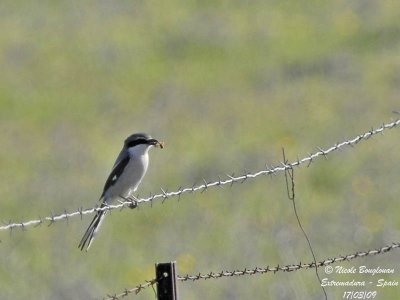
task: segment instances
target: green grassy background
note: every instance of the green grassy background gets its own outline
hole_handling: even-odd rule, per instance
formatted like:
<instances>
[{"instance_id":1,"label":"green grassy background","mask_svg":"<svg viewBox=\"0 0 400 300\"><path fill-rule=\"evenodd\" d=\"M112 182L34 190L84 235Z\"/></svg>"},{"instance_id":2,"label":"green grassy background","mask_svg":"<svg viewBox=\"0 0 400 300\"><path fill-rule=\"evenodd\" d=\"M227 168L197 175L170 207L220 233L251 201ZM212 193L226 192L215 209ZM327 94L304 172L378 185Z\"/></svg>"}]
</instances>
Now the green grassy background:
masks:
<instances>
[{"instance_id":1,"label":"green grassy background","mask_svg":"<svg viewBox=\"0 0 400 300\"><path fill-rule=\"evenodd\" d=\"M0 179L0 221L23 221L96 205L105 180L125 137L131 133L144 131L167 143L164 151L152 150L148 174L139 189L139 196L159 192L161 187L169 190L217 179L227 173L258 170L282 160L281 147L285 148L287 157L291 160L358 134L398 117L391 110L400 109L400 2L390 1L312 1L133 1L35 2L3 1L0 5ZM186 196L134 210L114 211L106 220L90 251L82 254L77 245L92 216L79 217L49 226L0 232L0 299L98 299L154 278L154 263L176 260L179 274L228 270L312 261L311 255L295 219L291 203L287 198L283 174L271 178L261 177L243 184ZM296 170L296 189L299 214L319 259L375 248L400 240L398 189L399 131L395 129L371 140ZM321 299L323 295L313 271L302 271L178 284L181 299ZM390 254L339 264L343 266L395 267L395 275L378 277L400 281L399 252L393 250ZM378 290L378 299L396 299L400 297L400 288L371 289ZM340 299L346 288L327 288L329 299ZM331 280L370 280L371 276L359 275L352 277L332 275ZM154 299L154 292L150 289L130 298ZM321 278L327 277L321 268Z\"/></svg>"}]
</instances>

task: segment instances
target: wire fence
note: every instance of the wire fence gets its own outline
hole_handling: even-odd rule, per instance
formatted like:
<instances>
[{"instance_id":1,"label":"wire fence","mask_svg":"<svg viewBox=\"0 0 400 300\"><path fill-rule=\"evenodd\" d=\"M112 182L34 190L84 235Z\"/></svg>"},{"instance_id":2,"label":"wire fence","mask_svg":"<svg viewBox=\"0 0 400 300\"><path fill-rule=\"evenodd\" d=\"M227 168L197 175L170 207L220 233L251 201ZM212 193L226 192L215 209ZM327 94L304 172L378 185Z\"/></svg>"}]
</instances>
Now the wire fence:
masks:
<instances>
[{"instance_id":1,"label":"wire fence","mask_svg":"<svg viewBox=\"0 0 400 300\"><path fill-rule=\"evenodd\" d=\"M215 181L209 181L203 180L204 184L194 185L190 187L181 187L171 193L161 187L161 193L154 194L144 198L137 198L133 197L127 200L114 205L108 205L101 207L95 207L87 209L80 208L70 213L65 210L60 214L43 217L27 221L19 222L13 222L12 220L5 222L3 226L0 226L0 230L11 230L15 228L25 229L30 226L36 227L43 224L51 225L56 222L63 220L68 220L71 218L96 213L94 212L107 210L122 209L128 207L136 206L147 203L153 204L154 201L159 200L163 202L168 199L174 197L178 197L178 199L183 195L198 192L204 192L211 188L227 185L232 185L236 183L243 183L248 180L256 178L263 175L271 175L303 165L309 166L314 160L320 157L326 157L336 151L348 146L354 146L378 134L390 129L396 128L400 123L400 119L388 123L384 123L379 127L375 129L371 129L350 139L337 143L325 149L317 147L318 151L309 154L301 159L298 159L292 162L280 162L275 166L271 166L266 165L264 169L251 173L247 173L237 176L233 175L226 175L225 179L220 178Z\"/></svg>"},{"instance_id":2,"label":"wire fence","mask_svg":"<svg viewBox=\"0 0 400 300\"><path fill-rule=\"evenodd\" d=\"M9 230L11 231L16 228L25 229L28 227L37 227L43 224L51 225L57 222L80 216L89 215L101 211L127 208L128 207L137 206L148 203L152 205L154 201L161 201L163 204L165 200L175 197L179 199L182 195L195 193L197 192L202 193L212 188L246 182L251 179L254 179L263 175L272 175L281 172L285 172L286 184L288 185L287 171L293 172L293 168L303 165L310 166L317 158L326 157L331 154L348 146L352 147L374 136L391 129L397 128L400 123L400 119L397 120L383 124L375 129L373 128L363 133L351 138L335 144L325 149L317 147L317 151L310 153L304 157L291 162L286 161L285 156L283 162L278 163L274 166L270 166L266 165L264 168L254 172L247 172L241 175L228 175L223 179L218 176L218 180L210 181L203 179L203 183L189 187L181 187L171 193L161 187L161 192L142 198L133 197L120 202L114 205L98 206L87 209L80 208L72 212L63 211L65 212L56 215L52 214L48 216L21 222L17 222L9 221L0 227L2 231ZM314 261L310 263L301 263L281 266L248 268L241 270L201 273L193 275L177 275L177 281L194 281L223 278L224 277L236 277L260 274L297 271L303 269L315 269L318 277L317 269L335 263L386 253L400 247L400 242L395 242L390 245L386 245L377 249L358 252L356 253L327 259L317 262L314 255ZM138 294L147 288L152 287L159 282L159 279L154 278L117 294L111 295L107 295L106 300L115 300L120 299L131 294ZM289 185L288 190L289 199L294 200L294 180L291 176L292 184L292 194L289 193ZM294 208L301 228L301 225L295 207ZM307 234L303 231L308 241Z\"/></svg>"},{"instance_id":3,"label":"wire fence","mask_svg":"<svg viewBox=\"0 0 400 300\"><path fill-rule=\"evenodd\" d=\"M315 264L315 262L307 263L303 263L281 266L278 265L273 267L268 266L263 268L258 267L252 268L248 268L241 270L201 273L194 275L177 275L177 281L195 281L213 279L217 279L225 277L236 277L260 274L283 272L288 272L297 271L303 269L318 268L323 267L340 262L353 260L359 258L383 254L392 251L393 249L400 248L400 242L395 242L390 245L386 245L377 249L359 252L353 254L338 256L334 258L330 258L320 261ZM104 300L117 300L122 298L131 294L137 294L141 292L145 289L154 285L159 281L156 279L152 279L129 289L125 289L122 293L107 296Z\"/></svg>"}]
</instances>

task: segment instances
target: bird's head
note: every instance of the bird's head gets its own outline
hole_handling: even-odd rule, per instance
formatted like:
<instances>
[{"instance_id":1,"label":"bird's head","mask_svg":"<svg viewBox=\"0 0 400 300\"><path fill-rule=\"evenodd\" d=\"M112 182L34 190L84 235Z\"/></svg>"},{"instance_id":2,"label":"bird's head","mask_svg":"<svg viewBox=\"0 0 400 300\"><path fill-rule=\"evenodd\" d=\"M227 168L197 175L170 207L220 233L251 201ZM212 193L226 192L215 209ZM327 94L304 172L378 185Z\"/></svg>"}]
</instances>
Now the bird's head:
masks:
<instances>
[{"instance_id":1,"label":"bird's head","mask_svg":"<svg viewBox=\"0 0 400 300\"><path fill-rule=\"evenodd\" d=\"M133 134L126 139L124 145L127 149L131 149L135 147L148 148L152 146L157 147L162 149L164 147L163 142L159 142L158 140L154 139L149 135L144 133L135 133L137 134Z\"/></svg>"}]
</instances>

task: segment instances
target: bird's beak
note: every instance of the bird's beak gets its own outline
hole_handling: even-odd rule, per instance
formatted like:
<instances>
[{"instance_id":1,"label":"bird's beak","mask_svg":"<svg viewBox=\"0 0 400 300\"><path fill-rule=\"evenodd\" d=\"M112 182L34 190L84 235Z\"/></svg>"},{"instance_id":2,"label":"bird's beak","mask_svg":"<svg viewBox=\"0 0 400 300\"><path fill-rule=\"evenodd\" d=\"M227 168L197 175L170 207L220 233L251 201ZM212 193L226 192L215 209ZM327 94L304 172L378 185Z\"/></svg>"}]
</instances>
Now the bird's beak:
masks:
<instances>
[{"instance_id":1,"label":"bird's beak","mask_svg":"<svg viewBox=\"0 0 400 300\"><path fill-rule=\"evenodd\" d=\"M148 144L162 149L163 147L164 149L164 144L163 142L159 142L159 141L155 139L151 139L147 141Z\"/></svg>"}]
</instances>

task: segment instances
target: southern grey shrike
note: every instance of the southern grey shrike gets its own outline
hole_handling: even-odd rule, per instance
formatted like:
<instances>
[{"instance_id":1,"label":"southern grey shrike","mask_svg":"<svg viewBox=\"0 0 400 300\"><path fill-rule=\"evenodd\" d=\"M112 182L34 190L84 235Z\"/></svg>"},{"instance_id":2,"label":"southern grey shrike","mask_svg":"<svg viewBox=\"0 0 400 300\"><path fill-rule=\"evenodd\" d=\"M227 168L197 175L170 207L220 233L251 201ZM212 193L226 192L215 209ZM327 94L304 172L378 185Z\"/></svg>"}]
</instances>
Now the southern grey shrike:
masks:
<instances>
[{"instance_id":1,"label":"southern grey shrike","mask_svg":"<svg viewBox=\"0 0 400 300\"><path fill-rule=\"evenodd\" d=\"M133 194L136 190L147 170L149 161L148 150L154 146L155 147L163 148L163 144L158 141L147 134L143 133L137 133L130 136L125 140L124 145L120 153L115 162L111 172L107 179L102 193L99 200L102 201L101 207L104 207L118 201L125 200ZM104 211L98 211L82 238L78 246L82 251L86 246L86 251L88 250L105 216L107 211L103 210Z\"/></svg>"}]
</instances>

